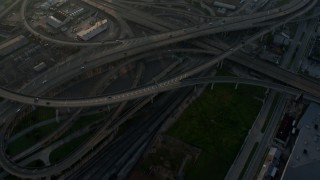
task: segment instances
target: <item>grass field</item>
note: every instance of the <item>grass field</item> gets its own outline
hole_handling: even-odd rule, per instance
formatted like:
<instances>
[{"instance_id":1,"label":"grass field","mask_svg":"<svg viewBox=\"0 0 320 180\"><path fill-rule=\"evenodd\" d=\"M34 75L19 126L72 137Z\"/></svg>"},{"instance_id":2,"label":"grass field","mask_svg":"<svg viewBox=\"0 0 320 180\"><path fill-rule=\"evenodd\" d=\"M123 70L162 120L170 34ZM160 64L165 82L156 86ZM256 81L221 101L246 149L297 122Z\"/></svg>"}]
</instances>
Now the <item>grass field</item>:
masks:
<instances>
[{"instance_id":1,"label":"grass field","mask_svg":"<svg viewBox=\"0 0 320 180\"><path fill-rule=\"evenodd\" d=\"M255 97L264 98L264 88L246 85L239 85L236 91L234 84L215 84L212 92L209 86L200 97L189 106L178 120L167 133L172 136L180 139L187 143L202 149L202 152L198 160L195 164L188 163L188 164L185 170L185 179L190 180L196 179L207 180L215 179L216 180L223 179L239 150L244 140L262 105L262 102L254 98ZM227 75L225 72L223 75Z\"/></svg>"},{"instance_id":2,"label":"grass field","mask_svg":"<svg viewBox=\"0 0 320 180\"><path fill-rule=\"evenodd\" d=\"M32 126L33 125L45 120L56 117L55 116L55 109L53 108L42 107L38 107L38 108L23 118L18 125L14 127L13 134L14 134L21 131L22 130Z\"/></svg>"},{"instance_id":3,"label":"grass field","mask_svg":"<svg viewBox=\"0 0 320 180\"><path fill-rule=\"evenodd\" d=\"M78 148L79 146L80 145L85 141L91 136L91 133L88 133L74 139L67 143L63 145L51 152L50 156L49 157L51 163L55 163L61 160L65 157L66 157L72 152Z\"/></svg>"},{"instance_id":4,"label":"grass field","mask_svg":"<svg viewBox=\"0 0 320 180\"><path fill-rule=\"evenodd\" d=\"M9 144L8 143L7 153L10 155L15 155L30 147L38 142L42 138L47 136L59 127L61 125L58 123L53 123L46 125L32 131L21 137Z\"/></svg>"},{"instance_id":5,"label":"grass field","mask_svg":"<svg viewBox=\"0 0 320 180\"><path fill-rule=\"evenodd\" d=\"M50 155L50 163L54 163L59 161L65 157L74 150L91 136L92 133L90 132L74 139L58 148L53 151ZM107 118L107 117L106 113L102 112L103 113L91 114L93 115L84 116L77 120L71 128L58 139L62 139L75 132L89 125L90 124L103 118Z\"/></svg>"},{"instance_id":6,"label":"grass field","mask_svg":"<svg viewBox=\"0 0 320 180\"><path fill-rule=\"evenodd\" d=\"M59 139L64 139L62 138L66 137L71 134L87 126L92 123L102 119L103 118L107 118L106 113L102 112L103 113L99 113L85 116L81 117L65 132Z\"/></svg>"}]
</instances>

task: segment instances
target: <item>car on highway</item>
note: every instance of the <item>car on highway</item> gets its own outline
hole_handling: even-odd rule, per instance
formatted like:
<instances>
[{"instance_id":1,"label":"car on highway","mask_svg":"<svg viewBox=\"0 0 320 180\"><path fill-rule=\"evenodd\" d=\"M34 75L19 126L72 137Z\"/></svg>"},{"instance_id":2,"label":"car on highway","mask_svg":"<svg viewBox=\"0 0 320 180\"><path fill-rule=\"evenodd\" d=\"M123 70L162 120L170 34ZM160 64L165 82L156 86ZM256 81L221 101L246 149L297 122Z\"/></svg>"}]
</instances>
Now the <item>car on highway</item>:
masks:
<instances>
[{"instance_id":1,"label":"car on highway","mask_svg":"<svg viewBox=\"0 0 320 180\"><path fill-rule=\"evenodd\" d=\"M37 103L39 100L39 98L34 98L34 102Z\"/></svg>"},{"instance_id":2,"label":"car on highway","mask_svg":"<svg viewBox=\"0 0 320 180\"><path fill-rule=\"evenodd\" d=\"M42 85L43 84L47 83L47 80L43 80L45 81L42 81Z\"/></svg>"}]
</instances>

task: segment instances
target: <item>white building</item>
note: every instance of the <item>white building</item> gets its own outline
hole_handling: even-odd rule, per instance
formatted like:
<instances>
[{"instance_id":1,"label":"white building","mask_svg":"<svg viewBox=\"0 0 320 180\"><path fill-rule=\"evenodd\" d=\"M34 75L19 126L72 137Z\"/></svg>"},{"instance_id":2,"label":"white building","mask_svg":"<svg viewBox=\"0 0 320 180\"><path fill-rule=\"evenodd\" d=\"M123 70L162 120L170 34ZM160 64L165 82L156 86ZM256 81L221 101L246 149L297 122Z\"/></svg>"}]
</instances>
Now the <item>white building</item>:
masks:
<instances>
[{"instance_id":1,"label":"white building","mask_svg":"<svg viewBox=\"0 0 320 180\"><path fill-rule=\"evenodd\" d=\"M107 19L105 19L97 22L91 27L89 29L83 30L77 33L77 36L81 39L85 41L87 41L89 40L100 33L104 31L109 27Z\"/></svg>"}]
</instances>

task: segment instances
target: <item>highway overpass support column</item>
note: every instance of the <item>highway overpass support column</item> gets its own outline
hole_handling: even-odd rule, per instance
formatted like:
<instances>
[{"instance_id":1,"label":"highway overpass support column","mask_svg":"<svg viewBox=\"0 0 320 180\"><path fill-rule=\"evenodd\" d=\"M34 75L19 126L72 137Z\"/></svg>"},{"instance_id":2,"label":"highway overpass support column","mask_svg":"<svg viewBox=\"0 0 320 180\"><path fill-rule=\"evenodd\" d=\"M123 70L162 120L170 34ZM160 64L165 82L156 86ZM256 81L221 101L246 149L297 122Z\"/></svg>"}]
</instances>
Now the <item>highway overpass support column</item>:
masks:
<instances>
[{"instance_id":1,"label":"highway overpass support column","mask_svg":"<svg viewBox=\"0 0 320 180\"><path fill-rule=\"evenodd\" d=\"M219 64L219 68L222 69L223 65L223 60L221 60Z\"/></svg>"},{"instance_id":2,"label":"highway overpass support column","mask_svg":"<svg viewBox=\"0 0 320 180\"><path fill-rule=\"evenodd\" d=\"M59 111L60 110L56 109L56 122L60 123L58 122L60 122L59 115Z\"/></svg>"}]
</instances>

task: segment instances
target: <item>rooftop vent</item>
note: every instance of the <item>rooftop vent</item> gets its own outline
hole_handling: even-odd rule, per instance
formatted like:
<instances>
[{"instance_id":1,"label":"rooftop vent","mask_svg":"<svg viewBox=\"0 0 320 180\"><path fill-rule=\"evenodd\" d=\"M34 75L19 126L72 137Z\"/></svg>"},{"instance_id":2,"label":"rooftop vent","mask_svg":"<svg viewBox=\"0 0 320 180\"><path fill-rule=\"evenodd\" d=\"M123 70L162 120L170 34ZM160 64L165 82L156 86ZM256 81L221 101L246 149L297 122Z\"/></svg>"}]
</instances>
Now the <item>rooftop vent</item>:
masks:
<instances>
[{"instance_id":1,"label":"rooftop vent","mask_svg":"<svg viewBox=\"0 0 320 180\"><path fill-rule=\"evenodd\" d=\"M303 149L303 154L308 154L308 153L307 149Z\"/></svg>"}]
</instances>

